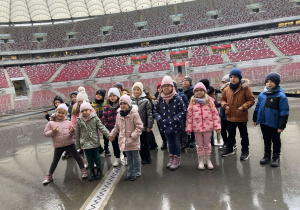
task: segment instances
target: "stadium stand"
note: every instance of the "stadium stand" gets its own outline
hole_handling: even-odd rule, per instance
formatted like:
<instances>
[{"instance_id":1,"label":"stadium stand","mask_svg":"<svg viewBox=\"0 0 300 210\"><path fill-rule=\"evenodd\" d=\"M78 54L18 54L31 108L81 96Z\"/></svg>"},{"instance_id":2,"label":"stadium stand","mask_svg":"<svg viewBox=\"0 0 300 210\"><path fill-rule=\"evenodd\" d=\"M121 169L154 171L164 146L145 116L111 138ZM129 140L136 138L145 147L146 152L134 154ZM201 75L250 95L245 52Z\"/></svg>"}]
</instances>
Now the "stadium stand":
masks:
<instances>
[{"instance_id":1,"label":"stadium stand","mask_svg":"<svg viewBox=\"0 0 300 210\"><path fill-rule=\"evenodd\" d=\"M29 66L25 66L23 67L30 80L33 85L36 84L41 84L49 80L52 76L58 69L61 65L60 63L52 63L48 64L45 64Z\"/></svg>"},{"instance_id":2,"label":"stadium stand","mask_svg":"<svg viewBox=\"0 0 300 210\"><path fill-rule=\"evenodd\" d=\"M131 74L132 73L134 69L134 65L128 65L126 66L118 66L112 67L100 68L95 77L97 78L106 77L116 76L123 75Z\"/></svg>"},{"instance_id":3,"label":"stadium stand","mask_svg":"<svg viewBox=\"0 0 300 210\"><path fill-rule=\"evenodd\" d=\"M239 52L234 52L228 53L228 55L229 59L233 62L236 62L250 60L255 60L267 58L277 57L275 53L269 48L263 48L265 49L260 49L250 50Z\"/></svg>"},{"instance_id":4,"label":"stadium stand","mask_svg":"<svg viewBox=\"0 0 300 210\"><path fill-rule=\"evenodd\" d=\"M191 47L192 57L196 57L204 55L209 55L209 53L206 45L201 45L203 46L195 46Z\"/></svg>"},{"instance_id":5,"label":"stadium stand","mask_svg":"<svg viewBox=\"0 0 300 210\"><path fill-rule=\"evenodd\" d=\"M165 62L161 62L145 63L141 64L138 70L139 73L144 73L158 71L168 70L170 69L170 65L168 61L163 61Z\"/></svg>"},{"instance_id":6,"label":"stadium stand","mask_svg":"<svg viewBox=\"0 0 300 210\"><path fill-rule=\"evenodd\" d=\"M207 65L220 64L224 62L223 57L222 59L222 55L221 55L217 54L219 55L214 55L206 56L196 57L190 58L190 67L203 66Z\"/></svg>"},{"instance_id":7,"label":"stadium stand","mask_svg":"<svg viewBox=\"0 0 300 210\"><path fill-rule=\"evenodd\" d=\"M10 78L24 77L23 76L23 75L19 67L7 67L6 69Z\"/></svg>"},{"instance_id":8,"label":"stadium stand","mask_svg":"<svg viewBox=\"0 0 300 210\"><path fill-rule=\"evenodd\" d=\"M167 57L167 51L155 51L157 52L153 52L151 53L151 57L150 61L153 62L157 62L166 61Z\"/></svg>"},{"instance_id":9,"label":"stadium stand","mask_svg":"<svg viewBox=\"0 0 300 210\"><path fill-rule=\"evenodd\" d=\"M11 109L11 99L10 95L4 95L0 97L0 115L3 115L8 114L8 113Z\"/></svg>"},{"instance_id":10,"label":"stadium stand","mask_svg":"<svg viewBox=\"0 0 300 210\"><path fill-rule=\"evenodd\" d=\"M190 75L192 79L193 82L194 80L194 84L195 84L202 79L206 78L207 79L211 81L213 79L217 80L221 82L222 78L224 74L224 71L214 71L212 72L195 73L194 73Z\"/></svg>"},{"instance_id":11,"label":"stadium stand","mask_svg":"<svg viewBox=\"0 0 300 210\"><path fill-rule=\"evenodd\" d=\"M271 65L267 66L261 66L245 68L241 68L242 74L243 74L243 78L250 80L250 84L263 84L264 82L264 80L267 74L273 71L276 66L274 65Z\"/></svg>"},{"instance_id":12,"label":"stadium stand","mask_svg":"<svg viewBox=\"0 0 300 210\"><path fill-rule=\"evenodd\" d=\"M20 112L20 111L24 111L28 109L28 99L23 99L21 100L15 100L14 107L15 111Z\"/></svg>"},{"instance_id":13,"label":"stadium stand","mask_svg":"<svg viewBox=\"0 0 300 210\"><path fill-rule=\"evenodd\" d=\"M126 65L127 59L128 59L128 55L124 55L126 56L109 57L105 58L101 66L102 68L105 67L109 67L122 66Z\"/></svg>"},{"instance_id":14,"label":"stadium stand","mask_svg":"<svg viewBox=\"0 0 300 210\"><path fill-rule=\"evenodd\" d=\"M289 64L285 64L280 68L280 72L279 72L282 78L282 80L283 82L296 80L300 80L300 63L291 63Z\"/></svg>"},{"instance_id":15,"label":"stadium stand","mask_svg":"<svg viewBox=\"0 0 300 210\"><path fill-rule=\"evenodd\" d=\"M40 91L34 91L32 94L32 108L52 107L53 105L53 100L56 95L54 92L47 90L42 90Z\"/></svg>"},{"instance_id":16,"label":"stadium stand","mask_svg":"<svg viewBox=\"0 0 300 210\"><path fill-rule=\"evenodd\" d=\"M286 55L295 55L300 54L300 33L291 33L293 34L289 34L272 36L271 35L270 39L280 51Z\"/></svg>"},{"instance_id":17,"label":"stadium stand","mask_svg":"<svg viewBox=\"0 0 300 210\"><path fill-rule=\"evenodd\" d=\"M0 88L5 88L9 87L9 85L6 79L6 77L2 68L0 68Z\"/></svg>"},{"instance_id":18,"label":"stadium stand","mask_svg":"<svg viewBox=\"0 0 300 210\"><path fill-rule=\"evenodd\" d=\"M268 46L263 39L264 38L256 38L254 39L250 39L234 41L233 43L235 44L236 48L238 51L251 50L255 49L268 48Z\"/></svg>"}]
</instances>

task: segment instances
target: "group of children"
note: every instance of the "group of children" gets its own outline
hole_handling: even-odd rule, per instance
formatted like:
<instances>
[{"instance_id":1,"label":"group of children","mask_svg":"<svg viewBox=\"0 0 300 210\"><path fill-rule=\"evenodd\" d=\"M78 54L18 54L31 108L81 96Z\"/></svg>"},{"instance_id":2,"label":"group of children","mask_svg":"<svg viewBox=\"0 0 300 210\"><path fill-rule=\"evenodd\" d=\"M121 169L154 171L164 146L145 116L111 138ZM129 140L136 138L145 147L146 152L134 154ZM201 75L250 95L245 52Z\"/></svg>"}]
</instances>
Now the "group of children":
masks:
<instances>
[{"instance_id":1,"label":"group of children","mask_svg":"<svg viewBox=\"0 0 300 210\"><path fill-rule=\"evenodd\" d=\"M158 91L154 98L154 106L152 106L152 100L147 97L142 83L137 82L132 85L132 95L128 90L124 89L121 83L117 83L108 92L107 102L105 99L106 90L97 90L95 102L91 104L83 87L78 88L78 93L71 93L72 103L69 108L60 100L44 131L45 136L53 138L54 156L50 169L43 183L46 184L52 181L52 175L63 152L67 151L75 158L81 170L82 178L88 178L86 168L76 149L83 149L84 156L87 160L90 171L89 180L100 179L102 175L100 168L100 157L101 149L99 131L103 134L104 142L104 154L110 155L108 143L112 142L115 159L113 166L119 166L121 162L121 151L124 156L124 163L127 167L125 181L138 179L141 175L140 164L151 164L152 160L149 149L148 135L152 131L153 119L156 119L163 141L162 150L168 146L170 159L166 167L174 171L180 166L181 152L183 148L183 137L188 136L195 139L199 163L198 168L203 171L206 162L207 169L213 169L214 167L211 161L211 139L214 130L222 135L223 141L221 156L225 157L233 154L236 147L236 127L240 132L242 146L240 160L247 160L249 156L249 141L247 129L248 115L248 109L254 105L255 99L249 85L249 81L242 78L241 69L234 68L223 79L221 102L217 103L215 96L208 94L212 92L207 81L203 80L192 87L192 79L187 76L183 78L183 91L177 90L177 86L170 76L165 76L157 87ZM280 134L286 126L289 113L288 101L280 85L280 75L276 73L269 73L265 79L266 88L260 93L253 117L254 126L260 124L265 146L265 154L259 163L266 164L272 160L271 165L275 167L280 165L280 151L281 145ZM273 156L271 156L271 146L273 142ZM220 115L216 108L220 105ZM67 118L68 112L71 123ZM190 140L190 145L194 143Z\"/></svg>"}]
</instances>

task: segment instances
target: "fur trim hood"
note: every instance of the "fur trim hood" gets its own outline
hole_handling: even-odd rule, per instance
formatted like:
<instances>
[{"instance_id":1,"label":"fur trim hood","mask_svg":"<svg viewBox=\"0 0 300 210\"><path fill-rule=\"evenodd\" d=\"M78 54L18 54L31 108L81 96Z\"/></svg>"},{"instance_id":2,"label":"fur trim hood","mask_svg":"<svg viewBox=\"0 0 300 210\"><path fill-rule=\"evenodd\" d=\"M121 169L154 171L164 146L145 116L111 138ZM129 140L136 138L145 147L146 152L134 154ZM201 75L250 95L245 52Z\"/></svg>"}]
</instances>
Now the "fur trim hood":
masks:
<instances>
[{"instance_id":1,"label":"fur trim hood","mask_svg":"<svg viewBox=\"0 0 300 210\"><path fill-rule=\"evenodd\" d=\"M138 112L138 106L136 105L132 105L131 113L132 112ZM118 108L117 112L119 113L121 110L121 108Z\"/></svg>"},{"instance_id":2,"label":"fur trim hood","mask_svg":"<svg viewBox=\"0 0 300 210\"><path fill-rule=\"evenodd\" d=\"M245 88L250 86L250 80L246 79L241 79L241 82L242 88ZM229 87L230 82L228 82L224 84L220 89L222 92L223 90L223 89L227 87L228 85Z\"/></svg>"}]
</instances>

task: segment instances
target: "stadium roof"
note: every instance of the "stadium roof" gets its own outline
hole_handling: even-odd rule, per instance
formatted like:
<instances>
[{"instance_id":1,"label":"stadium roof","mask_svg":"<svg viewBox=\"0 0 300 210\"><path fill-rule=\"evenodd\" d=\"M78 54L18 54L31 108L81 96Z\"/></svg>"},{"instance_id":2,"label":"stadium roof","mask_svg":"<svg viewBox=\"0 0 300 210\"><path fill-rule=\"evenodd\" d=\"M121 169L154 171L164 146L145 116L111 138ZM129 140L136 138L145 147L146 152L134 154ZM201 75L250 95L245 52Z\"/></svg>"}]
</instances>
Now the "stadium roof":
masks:
<instances>
[{"instance_id":1,"label":"stadium roof","mask_svg":"<svg viewBox=\"0 0 300 210\"><path fill-rule=\"evenodd\" d=\"M90 17L108 14L127 12L135 10L139 10L148 8L180 3L185 2L192 1L194 0L0 0L0 23L4 23L37 22L78 18Z\"/></svg>"}]
</instances>

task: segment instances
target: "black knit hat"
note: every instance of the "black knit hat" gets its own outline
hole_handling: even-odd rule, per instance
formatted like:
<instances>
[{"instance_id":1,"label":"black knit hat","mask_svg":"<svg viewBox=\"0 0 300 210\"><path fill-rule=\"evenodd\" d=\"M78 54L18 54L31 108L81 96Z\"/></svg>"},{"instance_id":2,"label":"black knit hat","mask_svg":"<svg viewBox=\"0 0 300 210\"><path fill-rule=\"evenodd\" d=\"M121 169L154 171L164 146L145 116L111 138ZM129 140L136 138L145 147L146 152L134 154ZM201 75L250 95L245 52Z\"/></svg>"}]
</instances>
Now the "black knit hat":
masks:
<instances>
[{"instance_id":1,"label":"black knit hat","mask_svg":"<svg viewBox=\"0 0 300 210\"><path fill-rule=\"evenodd\" d=\"M202 82L208 91L210 84L210 83L208 79L202 79L198 82Z\"/></svg>"},{"instance_id":2,"label":"black knit hat","mask_svg":"<svg viewBox=\"0 0 300 210\"><path fill-rule=\"evenodd\" d=\"M123 91L123 87L122 83L121 83L118 82L114 84L114 87L118 88L122 91Z\"/></svg>"},{"instance_id":3,"label":"black knit hat","mask_svg":"<svg viewBox=\"0 0 300 210\"><path fill-rule=\"evenodd\" d=\"M59 103L64 103L62 98L58 96L55 96L54 101L53 99L53 104L55 107L55 101L57 100L61 102Z\"/></svg>"},{"instance_id":4,"label":"black knit hat","mask_svg":"<svg viewBox=\"0 0 300 210\"><path fill-rule=\"evenodd\" d=\"M102 95L103 99L104 97L105 99L106 91L107 90L101 89L96 91L96 96L98 94Z\"/></svg>"},{"instance_id":5,"label":"black knit hat","mask_svg":"<svg viewBox=\"0 0 300 210\"><path fill-rule=\"evenodd\" d=\"M273 72L272 72L268 74L265 79L265 83L267 83L268 79L269 80L273 81L276 85L277 87L280 83L281 79L281 75L277 73Z\"/></svg>"}]
</instances>

